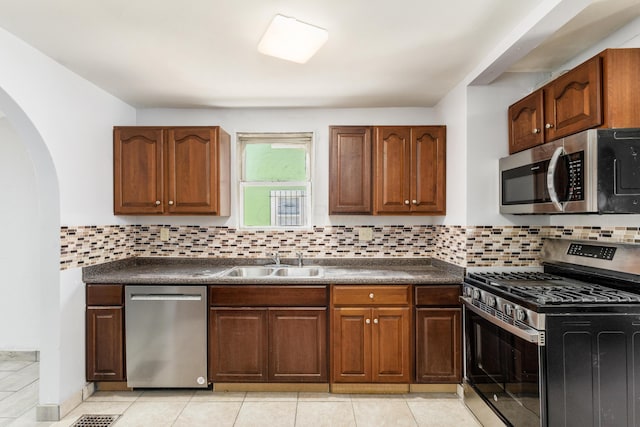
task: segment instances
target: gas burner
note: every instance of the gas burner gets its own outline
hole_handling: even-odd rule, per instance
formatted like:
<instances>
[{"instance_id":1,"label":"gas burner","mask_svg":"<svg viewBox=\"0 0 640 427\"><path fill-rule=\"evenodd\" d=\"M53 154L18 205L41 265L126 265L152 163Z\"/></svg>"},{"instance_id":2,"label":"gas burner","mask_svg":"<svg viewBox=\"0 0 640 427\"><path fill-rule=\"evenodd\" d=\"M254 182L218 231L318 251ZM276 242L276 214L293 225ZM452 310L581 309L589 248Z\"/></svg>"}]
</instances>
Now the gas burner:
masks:
<instances>
[{"instance_id":1,"label":"gas burner","mask_svg":"<svg viewBox=\"0 0 640 427\"><path fill-rule=\"evenodd\" d=\"M529 272L525 271L523 272L494 272L472 273L469 275L472 277L487 283L494 281L498 282L505 281L539 281L560 280L564 279L562 277L547 273L535 271L531 271Z\"/></svg>"},{"instance_id":2,"label":"gas burner","mask_svg":"<svg viewBox=\"0 0 640 427\"><path fill-rule=\"evenodd\" d=\"M522 286L516 285L511 287L511 292L524 298L533 300L539 304L589 303L636 303L640 302L640 296L635 294L596 285L582 284L563 284L565 285Z\"/></svg>"}]
</instances>

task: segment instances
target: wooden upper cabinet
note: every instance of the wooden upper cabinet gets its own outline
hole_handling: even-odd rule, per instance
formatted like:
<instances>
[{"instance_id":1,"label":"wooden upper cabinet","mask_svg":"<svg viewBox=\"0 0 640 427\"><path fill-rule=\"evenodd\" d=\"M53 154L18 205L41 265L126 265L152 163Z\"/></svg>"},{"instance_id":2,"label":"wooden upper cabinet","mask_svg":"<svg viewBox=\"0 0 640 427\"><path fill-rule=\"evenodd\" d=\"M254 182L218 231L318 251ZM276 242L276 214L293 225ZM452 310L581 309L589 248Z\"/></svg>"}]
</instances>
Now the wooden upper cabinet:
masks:
<instances>
[{"instance_id":1,"label":"wooden upper cabinet","mask_svg":"<svg viewBox=\"0 0 640 427\"><path fill-rule=\"evenodd\" d=\"M640 67L640 47L627 49L607 49L571 70L509 107L509 152L513 153L519 151L591 128L625 128L640 127L640 79L637 74Z\"/></svg>"},{"instance_id":2,"label":"wooden upper cabinet","mask_svg":"<svg viewBox=\"0 0 640 427\"><path fill-rule=\"evenodd\" d=\"M374 209L375 213L409 213L411 209L409 202L411 191L411 129L407 127L375 127L375 165L374 169L375 187Z\"/></svg>"},{"instance_id":3,"label":"wooden upper cabinet","mask_svg":"<svg viewBox=\"0 0 640 427\"><path fill-rule=\"evenodd\" d=\"M116 214L164 214L166 205L162 203L164 192L164 164L164 132L162 128L133 128L114 128L114 209Z\"/></svg>"},{"instance_id":4,"label":"wooden upper cabinet","mask_svg":"<svg viewBox=\"0 0 640 427\"><path fill-rule=\"evenodd\" d=\"M558 138L601 125L603 121L602 107L601 58L596 56L554 80L544 88L545 106L545 137L547 141L552 141Z\"/></svg>"},{"instance_id":5,"label":"wooden upper cabinet","mask_svg":"<svg viewBox=\"0 0 640 427\"><path fill-rule=\"evenodd\" d=\"M418 214L445 215L446 208L446 126L428 126L416 127L401 126L397 127L374 127L375 160L374 173L375 178L374 203L374 213L379 214Z\"/></svg>"},{"instance_id":6,"label":"wooden upper cabinet","mask_svg":"<svg viewBox=\"0 0 640 427\"><path fill-rule=\"evenodd\" d=\"M230 215L230 139L228 134L218 127L177 127L173 128L123 127L114 127L114 213L119 214L203 214L225 216Z\"/></svg>"},{"instance_id":7,"label":"wooden upper cabinet","mask_svg":"<svg viewBox=\"0 0 640 427\"><path fill-rule=\"evenodd\" d=\"M543 115L544 107L544 91L538 90L509 107L508 115L509 121L509 153L512 154L544 143L544 119Z\"/></svg>"},{"instance_id":8,"label":"wooden upper cabinet","mask_svg":"<svg viewBox=\"0 0 640 427\"><path fill-rule=\"evenodd\" d=\"M441 126L413 127L411 145L412 150L411 175L411 212L442 215L446 214L446 126Z\"/></svg>"},{"instance_id":9,"label":"wooden upper cabinet","mask_svg":"<svg viewBox=\"0 0 640 427\"><path fill-rule=\"evenodd\" d=\"M372 158L372 150L371 127L361 126L331 126L330 131L329 190L329 214L372 214L372 185L371 180Z\"/></svg>"}]
</instances>

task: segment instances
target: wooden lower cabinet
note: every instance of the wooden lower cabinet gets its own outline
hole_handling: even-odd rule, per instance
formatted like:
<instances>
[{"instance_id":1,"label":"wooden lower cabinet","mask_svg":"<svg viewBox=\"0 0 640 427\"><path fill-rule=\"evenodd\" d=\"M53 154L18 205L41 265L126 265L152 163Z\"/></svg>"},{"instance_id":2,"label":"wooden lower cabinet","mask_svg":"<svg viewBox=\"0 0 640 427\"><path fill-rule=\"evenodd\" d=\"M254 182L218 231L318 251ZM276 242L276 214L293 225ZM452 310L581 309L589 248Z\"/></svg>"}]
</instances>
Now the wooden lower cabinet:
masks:
<instances>
[{"instance_id":1,"label":"wooden lower cabinet","mask_svg":"<svg viewBox=\"0 0 640 427\"><path fill-rule=\"evenodd\" d=\"M326 309L269 309L269 370L268 379L272 382L327 382L327 366L326 347L327 343L326 318Z\"/></svg>"},{"instance_id":2,"label":"wooden lower cabinet","mask_svg":"<svg viewBox=\"0 0 640 427\"><path fill-rule=\"evenodd\" d=\"M353 308L333 308L332 329L332 382L357 383L406 383L410 381L410 308Z\"/></svg>"},{"instance_id":3,"label":"wooden lower cabinet","mask_svg":"<svg viewBox=\"0 0 640 427\"><path fill-rule=\"evenodd\" d=\"M440 285L415 286L415 300L416 308L415 315L416 383L436 383L440 384L453 383L460 383L462 376L462 340L461 307L459 299L461 292L461 286L456 284L444 284Z\"/></svg>"},{"instance_id":4,"label":"wooden lower cabinet","mask_svg":"<svg viewBox=\"0 0 640 427\"><path fill-rule=\"evenodd\" d=\"M233 382L237 381L256 382L262 382L267 381L267 309L231 309L218 308L210 310L209 321L209 364L210 380L221 382Z\"/></svg>"},{"instance_id":5,"label":"wooden lower cabinet","mask_svg":"<svg viewBox=\"0 0 640 427\"><path fill-rule=\"evenodd\" d=\"M209 318L209 379L214 382L326 382L328 377L326 348L327 344L326 322L326 308L259 308L243 309L211 308Z\"/></svg>"},{"instance_id":6,"label":"wooden lower cabinet","mask_svg":"<svg viewBox=\"0 0 640 427\"><path fill-rule=\"evenodd\" d=\"M416 381L422 383L459 383L461 379L461 308L417 308L416 313Z\"/></svg>"},{"instance_id":7,"label":"wooden lower cabinet","mask_svg":"<svg viewBox=\"0 0 640 427\"><path fill-rule=\"evenodd\" d=\"M123 381L125 377L124 372L123 325L124 311L122 307L88 307L86 319L87 329L87 345L86 376L88 381Z\"/></svg>"},{"instance_id":8,"label":"wooden lower cabinet","mask_svg":"<svg viewBox=\"0 0 640 427\"><path fill-rule=\"evenodd\" d=\"M124 309L122 301L122 285L87 285L86 296L87 305L86 310L86 381L122 381L126 380L124 349Z\"/></svg>"}]
</instances>

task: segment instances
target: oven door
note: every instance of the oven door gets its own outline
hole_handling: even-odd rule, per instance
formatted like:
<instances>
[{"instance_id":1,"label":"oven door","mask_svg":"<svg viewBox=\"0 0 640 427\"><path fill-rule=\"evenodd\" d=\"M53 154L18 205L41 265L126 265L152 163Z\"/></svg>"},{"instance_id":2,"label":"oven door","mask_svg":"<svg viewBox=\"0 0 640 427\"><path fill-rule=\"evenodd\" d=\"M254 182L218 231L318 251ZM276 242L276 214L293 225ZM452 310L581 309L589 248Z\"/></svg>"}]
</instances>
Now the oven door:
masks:
<instances>
[{"instance_id":1,"label":"oven door","mask_svg":"<svg viewBox=\"0 0 640 427\"><path fill-rule=\"evenodd\" d=\"M500 321L483 312L468 301L464 301L465 369L465 380L507 425L521 427L538 427L546 425L544 411L545 406L543 377L544 367L544 347L534 342L535 337L523 338L499 325Z\"/></svg>"}]
</instances>

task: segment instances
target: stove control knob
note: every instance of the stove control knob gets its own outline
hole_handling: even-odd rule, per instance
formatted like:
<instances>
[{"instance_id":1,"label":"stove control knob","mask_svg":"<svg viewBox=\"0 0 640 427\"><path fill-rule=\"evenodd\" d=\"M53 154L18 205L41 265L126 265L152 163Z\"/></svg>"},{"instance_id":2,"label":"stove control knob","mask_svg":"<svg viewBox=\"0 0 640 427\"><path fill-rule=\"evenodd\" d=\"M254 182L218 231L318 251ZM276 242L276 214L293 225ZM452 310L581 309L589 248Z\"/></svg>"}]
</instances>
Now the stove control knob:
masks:
<instances>
[{"instance_id":1,"label":"stove control knob","mask_svg":"<svg viewBox=\"0 0 640 427\"><path fill-rule=\"evenodd\" d=\"M465 290L465 296L470 297L472 296L472 288L468 287L466 287Z\"/></svg>"},{"instance_id":2,"label":"stove control knob","mask_svg":"<svg viewBox=\"0 0 640 427\"><path fill-rule=\"evenodd\" d=\"M526 314L524 310L522 309L516 309L516 319L519 321L524 321L526 318Z\"/></svg>"},{"instance_id":3,"label":"stove control knob","mask_svg":"<svg viewBox=\"0 0 640 427\"><path fill-rule=\"evenodd\" d=\"M472 298L478 300L479 300L481 295L480 290L474 288Z\"/></svg>"},{"instance_id":4,"label":"stove control knob","mask_svg":"<svg viewBox=\"0 0 640 427\"><path fill-rule=\"evenodd\" d=\"M507 304L505 304L503 308L504 313L508 316L511 317L513 316L513 312L514 308L513 305Z\"/></svg>"},{"instance_id":5,"label":"stove control knob","mask_svg":"<svg viewBox=\"0 0 640 427\"><path fill-rule=\"evenodd\" d=\"M495 307L496 305L496 299L494 296L490 295L488 295L486 299L486 304L490 307Z\"/></svg>"}]
</instances>

